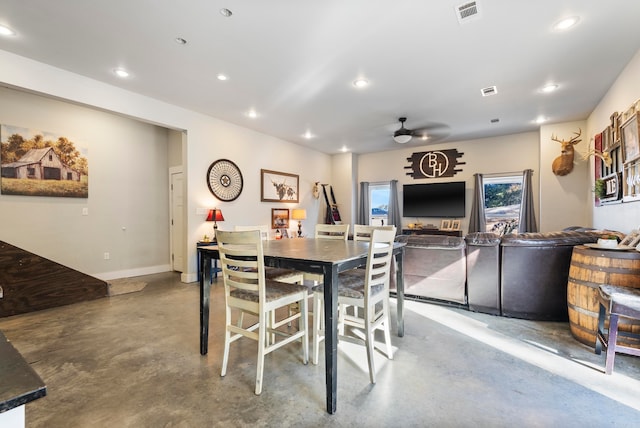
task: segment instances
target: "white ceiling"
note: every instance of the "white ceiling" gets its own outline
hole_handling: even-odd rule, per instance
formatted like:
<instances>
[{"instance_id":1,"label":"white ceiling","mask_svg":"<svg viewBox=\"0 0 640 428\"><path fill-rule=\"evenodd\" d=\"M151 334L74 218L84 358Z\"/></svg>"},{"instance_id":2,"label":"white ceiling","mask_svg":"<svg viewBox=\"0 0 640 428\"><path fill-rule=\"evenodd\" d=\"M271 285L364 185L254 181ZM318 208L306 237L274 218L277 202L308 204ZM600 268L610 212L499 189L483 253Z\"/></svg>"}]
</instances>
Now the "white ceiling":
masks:
<instances>
[{"instance_id":1,"label":"white ceiling","mask_svg":"<svg viewBox=\"0 0 640 428\"><path fill-rule=\"evenodd\" d=\"M640 0L478 0L479 15L460 24L456 10L465 0L287 0L111 0L107 1L49 0L0 0L0 22L18 33L12 37L0 37L0 48L38 61L328 153L337 153L344 147L358 154L399 148L392 138L399 116L406 116L408 129L438 124L447 136L438 141L457 141L537 130L534 120L543 115L551 123L585 119L640 46ZM553 30L553 24L566 16L580 16L579 24L566 33ZM560 87L552 94L541 94L538 89L552 81ZM132 75L123 81L112 73L116 67L125 67ZM371 83L366 89L356 89L351 83L361 76ZM497 85L498 94L482 98L481 88ZM227 19L218 11L228 7L234 14ZM218 72L230 76L225 83L216 79ZM259 113L254 120L246 115L251 108ZM177 36L188 40L185 46L174 42ZM302 135L308 130L315 136L307 141ZM423 140L415 139L408 145L425 145Z\"/></svg>"}]
</instances>

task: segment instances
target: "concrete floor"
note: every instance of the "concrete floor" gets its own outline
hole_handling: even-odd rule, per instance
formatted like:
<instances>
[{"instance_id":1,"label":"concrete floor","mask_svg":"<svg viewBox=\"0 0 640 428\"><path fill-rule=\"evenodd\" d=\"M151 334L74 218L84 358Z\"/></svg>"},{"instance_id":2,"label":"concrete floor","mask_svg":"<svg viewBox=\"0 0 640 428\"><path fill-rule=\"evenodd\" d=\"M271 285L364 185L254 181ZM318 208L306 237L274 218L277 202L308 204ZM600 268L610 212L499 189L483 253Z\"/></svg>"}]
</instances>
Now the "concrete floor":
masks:
<instances>
[{"instance_id":1,"label":"concrete floor","mask_svg":"<svg viewBox=\"0 0 640 428\"><path fill-rule=\"evenodd\" d=\"M600 427L604 426L631 427L640 425L640 358L618 355L613 376L603 375L604 358L572 338L566 323L535 322L502 318L418 302L407 302L404 338L392 334L395 360L377 359L377 385L369 385L364 348L345 343L340 343L337 414L329 415L325 410L324 365L302 365L299 345L286 346L266 357L263 395L254 396L256 358L255 343L244 339L232 345L227 377L220 378L222 351L222 284L212 287L212 308L209 355L199 356L198 285L179 283L179 274L167 273L138 278L149 283L142 291L0 320L0 329L47 383L48 396L26 405L27 427L237 427L254 426L421 427ZM395 302L391 304L395 325Z\"/></svg>"}]
</instances>

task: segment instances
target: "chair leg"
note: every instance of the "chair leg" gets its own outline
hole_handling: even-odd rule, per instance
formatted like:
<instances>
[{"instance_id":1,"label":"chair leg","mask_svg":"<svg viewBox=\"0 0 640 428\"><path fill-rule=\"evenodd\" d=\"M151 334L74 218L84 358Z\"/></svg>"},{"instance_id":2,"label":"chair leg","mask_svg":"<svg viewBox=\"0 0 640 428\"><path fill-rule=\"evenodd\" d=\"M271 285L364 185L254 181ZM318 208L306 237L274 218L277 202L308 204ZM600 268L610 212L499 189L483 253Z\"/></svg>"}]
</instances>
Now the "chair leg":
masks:
<instances>
[{"instance_id":1,"label":"chair leg","mask_svg":"<svg viewBox=\"0 0 640 428\"><path fill-rule=\"evenodd\" d=\"M301 337L303 356L303 362L305 365L308 364L309 358L309 335L308 320L305 315L308 314L308 299L305 292L305 297L301 300L299 304L301 312L300 317L298 322L299 330L304 332L302 338Z\"/></svg>"},{"instance_id":2,"label":"chair leg","mask_svg":"<svg viewBox=\"0 0 640 428\"><path fill-rule=\"evenodd\" d=\"M595 354L600 355L602 351L603 343L601 340L600 334L604 336L604 328L606 316L606 310L604 305L599 304L599 310L598 323L596 335L595 348Z\"/></svg>"},{"instance_id":3,"label":"chair leg","mask_svg":"<svg viewBox=\"0 0 640 428\"><path fill-rule=\"evenodd\" d=\"M322 311L323 313L321 297L318 294L320 293L314 293L313 300L313 334L312 357L312 362L314 365L318 365L319 353L319 344L322 339L321 335L323 332L321 329L323 324Z\"/></svg>"},{"instance_id":4,"label":"chair leg","mask_svg":"<svg viewBox=\"0 0 640 428\"><path fill-rule=\"evenodd\" d=\"M372 328L372 312L375 312L375 308L368 307L364 309L364 316L365 338L365 342L367 354L368 365L369 369L370 381L373 385L376 383L375 377L374 354L374 337L375 329Z\"/></svg>"},{"instance_id":5,"label":"chair leg","mask_svg":"<svg viewBox=\"0 0 640 428\"><path fill-rule=\"evenodd\" d=\"M259 316L258 339L258 351L257 366L256 379L255 394L260 396L262 389L262 385L264 366L265 351L267 338L267 329L265 324L266 320L266 315L263 311Z\"/></svg>"},{"instance_id":6,"label":"chair leg","mask_svg":"<svg viewBox=\"0 0 640 428\"><path fill-rule=\"evenodd\" d=\"M228 360L230 344L231 334L228 328L229 325L231 325L231 311L229 307L226 307L225 316L226 320L225 327L224 352L223 357L221 373L221 377L224 377L226 375Z\"/></svg>"},{"instance_id":7,"label":"chair leg","mask_svg":"<svg viewBox=\"0 0 640 428\"><path fill-rule=\"evenodd\" d=\"M609 329L607 349L606 357L606 361L605 374L612 374L614 363L615 355L615 351L617 343L618 327L619 315L611 313L610 316Z\"/></svg>"},{"instance_id":8,"label":"chair leg","mask_svg":"<svg viewBox=\"0 0 640 428\"><path fill-rule=\"evenodd\" d=\"M387 358L391 360L393 359L393 356L391 343L390 326L389 303L388 299L383 300L384 309L383 307L384 313L384 333L386 349Z\"/></svg>"}]
</instances>

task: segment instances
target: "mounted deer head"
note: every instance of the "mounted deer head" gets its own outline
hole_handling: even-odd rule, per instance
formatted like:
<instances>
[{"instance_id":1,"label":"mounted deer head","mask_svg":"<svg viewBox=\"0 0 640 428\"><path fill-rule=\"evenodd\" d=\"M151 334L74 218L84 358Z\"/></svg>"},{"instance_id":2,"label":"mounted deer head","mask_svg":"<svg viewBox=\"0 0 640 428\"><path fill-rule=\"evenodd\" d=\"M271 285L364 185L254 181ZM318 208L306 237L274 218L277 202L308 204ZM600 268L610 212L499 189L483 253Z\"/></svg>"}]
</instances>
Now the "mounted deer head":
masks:
<instances>
[{"instance_id":1,"label":"mounted deer head","mask_svg":"<svg viewBox=\"0 0 640 428\"><path fill-rule=\"evenodd\" d=\"M575 145L582 141L579 138L581 134L581 128L578 132L574 132L575 136L567 141L558 139L556 136L552 135L552 140L561 143L561 155L555 158L552 164L552 170L555 175L563 176L568 174L573 170L574 154L574 145Z\"/></svg>"}]
</instances>

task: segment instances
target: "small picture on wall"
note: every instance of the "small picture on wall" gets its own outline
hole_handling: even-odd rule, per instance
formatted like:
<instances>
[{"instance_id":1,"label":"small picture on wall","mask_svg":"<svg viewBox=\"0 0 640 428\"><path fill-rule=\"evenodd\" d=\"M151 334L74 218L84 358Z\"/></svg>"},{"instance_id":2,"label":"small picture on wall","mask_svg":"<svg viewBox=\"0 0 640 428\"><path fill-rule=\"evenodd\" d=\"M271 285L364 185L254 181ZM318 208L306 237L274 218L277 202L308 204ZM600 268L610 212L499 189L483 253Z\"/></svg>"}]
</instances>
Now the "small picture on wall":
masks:
<instances>
[{"instance_id":1,"label":"small picture on wall","mask_svg":"<svg viewBox=\"0 0 640 428\"><path fill-rule=\"evenodd\" d=\"M449 220L442 220L441 223L440 230L451 230L451 221Z\"/></svg>"},{"instance_id":2,"label":"small picture on wall","mask_svg":"<svg viewBox=\"0 0 640 428\"><path fill-rule=\"evenodd\" d=\"M8 125L0 125L0 157L1 169L0 192L5 195L41 196L60 197L88 198L88 162L86 156L86 149L77 148L75 143L63 134Z\"/></svg>"},{"instance_id":3,"label":"small picture on wall","mask_svg":"<svg viewBox=\"0 0 640 428\"><path fill-rule=\"evenodd\" d=\"M272 208L272 229L289 229L289 209Z\"/></svg>"},{"instance_id":4,"label":"small picture on wall","mask_svg":"<svg viewBox=\"0 0 640 428\"><path fill-rule=\"evenodd\" d=\"M461 221L459 220L452 220L451 225L451 230L455 230L456 231L460 230L461 226Z\"/></svg>"}]
</instances>

